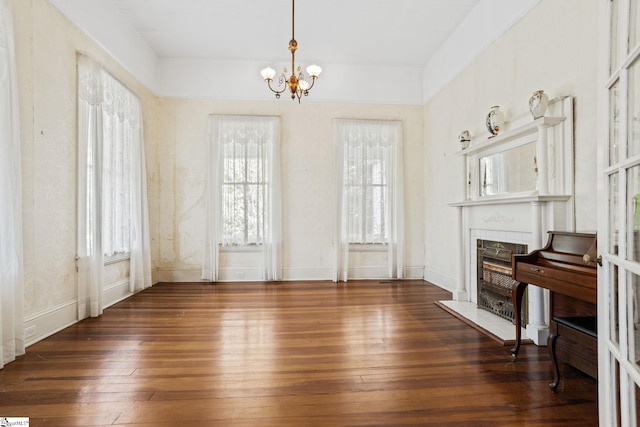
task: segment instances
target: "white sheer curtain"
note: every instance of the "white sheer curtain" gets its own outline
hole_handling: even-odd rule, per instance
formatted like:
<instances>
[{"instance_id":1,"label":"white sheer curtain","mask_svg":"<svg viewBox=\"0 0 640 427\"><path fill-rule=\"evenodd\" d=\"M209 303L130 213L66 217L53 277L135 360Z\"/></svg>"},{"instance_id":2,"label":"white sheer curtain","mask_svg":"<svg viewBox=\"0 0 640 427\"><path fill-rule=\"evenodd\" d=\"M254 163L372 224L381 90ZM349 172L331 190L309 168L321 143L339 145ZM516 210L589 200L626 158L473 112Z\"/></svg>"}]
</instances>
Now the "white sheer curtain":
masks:
<instances>
[{"instance_id":1,"label":"white sheer curtain","mask_svg":"<svg viewBox=\"0 0 640 427\"><path fill-rule=\"evenodd\" d=\"M350 244L377 245L385 245L388 250L388 278L403 278L404 258L404 225L402 125L400 121L335 119L334 124L334 142L336 146L337 174L336 185L337 205L337 217L335 235L336 242L333 281L348 281L349 258Z\"/></svg>"},{"instance_id":2,"label":"white sheer curtain","mask_svg":"<svg viewBox=\"0 0 640 427\"><path fill-rule=\"evenodd\" d=\"M102 312L103 272L105 255L109 256L118 253L130 253L130 274L129 287L131 291L140 290L151 285L150 240L149 236L145 162L142 132L142 115L139 99L95 62L84 55L78 55L78 272L78 315L80 319L90 316L99 316Z\"/></svg>"},{"instance_id":3,"label":"white sheer curtain","mask_svg":"<svg viewBox=\"0 0 640 427\"><path fill-rule=\"evenodd\" d=\"M102 157L103 117L103 90L100 66L86 56L78 55L78 226L77 239L78 293L78 318L82 319L91 316L99 316L103 311L102 296L102 281L104 260L102 246L102 234L101 215L102 205L101 193L102 181Z\"/></svg>"},{"instance_id":4,"label":"white sheer curtain","mask_svg":"<svg viewBox=\"0 0 640 427\"><path fill-rule=\"evenodd\" d=\"M130 256L130 278L129 283L130 291L134 292L152 286L151 247L150 240L148 202L146 174L146 161L144 151L142 118L141 109L138 108L138 130L135 134L134 143L131 148L132 170L131 206L131 233Z\"/></svg>"},{"instance_id":5,"label":"white sheer curtain","mask_svg":"<svg viewBox=\"0 0 640 427\"><path fill-rule=\"evenodd\" d=\"M261 247L263 256L263 280L281 280L281 205L280 182L280 131L279 118L262 116L221 116L213 115L209 117L208 147L207 206L205 244L202 277L206 280L217 281L219 277L219 258L220 246L252 246Z\"/></svg>"},{"instance_id":6,"label":"white sheer curtain","mask_svg":"<svg viewBox=\"0 0 640 427\"><path fill-rule=\"evenodd\" d=\"M23 259L21 172L21 151L19 131L17 81L14 46L13 18L8 0L0 0L0 219L0 368L25 352L24 335L24 282Z\"/></svg>"}]
</instances>

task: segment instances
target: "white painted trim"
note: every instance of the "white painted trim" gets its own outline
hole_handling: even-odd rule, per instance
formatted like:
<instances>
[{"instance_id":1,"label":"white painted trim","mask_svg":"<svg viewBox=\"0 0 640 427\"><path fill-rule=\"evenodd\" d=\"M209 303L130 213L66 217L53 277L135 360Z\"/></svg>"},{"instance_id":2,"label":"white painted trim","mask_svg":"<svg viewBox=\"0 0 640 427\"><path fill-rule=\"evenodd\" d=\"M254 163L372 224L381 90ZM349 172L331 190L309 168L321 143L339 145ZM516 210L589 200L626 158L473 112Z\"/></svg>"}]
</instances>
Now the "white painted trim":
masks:
<instances>
[{"instance_id":1,"label":"white painted trim","mask_svg":"<svg viewBox=\"0 0 640 427\"><path fill-rule=\"evenodd\" d=\"M412 279L419 280L424 278L424 272L425 270L423 266L405 266L403 269L404 278L407 279Z\"/></svg>"},{"instance_id":2,"label":"white painted trim","mask_svg":"<svg viewBox=\"0 0 640 427\"><path fill-rule=\"evenodd\" d=\"M380 280L389 279L388 274L388 266L379 266L375 267L348 267L348 276L349 280L366 280L373 279Z\"/></svg>"},{"instance_id":3,"label":"white painted trim","mask_svg":"<svg viewBox=\"0 0 640 427\"><path fill-rule=\"evenodd\" d=\"M105 266L113 264L120 263L118 262L130 261L130 253L128 252L126 253L121 253L115 254L109 257L105 257L104 263L103 265Z\"/></svg>"},{"instance_id":4,"label":"white painted trim","mask_svg":"<svg viewBox=\"0 0 640 427\"><path fill-rule=\"evenodd\" d=\"M78 323L77 313L78 311L78 300L74 300L63 303L40 312L25 317L24 322L25 331L29 328L34 328L34 335L29 336L25 336L25 345L29 346L58 332L68 327ZM129 290L129 281L126 279L111 285L103 290L103 296L104 308L111 306L133 295Z\"/></svg>"},{"instance_id":5,"label":"white painted trim","mask_svg":"<svg viewBox=\"0 0 640 427\"><path fill-rule=\"evenodd\" d=\"M530 323L526 325L526 337L531 339L536 346L547 346L547 339L549 335L549 330L548 326L544 325L537 325Z\"/></svg>"},{"instance_id":6,"label":"white painted trim","mask_svg":"<svg viewBox=\"0 0 640 427\"><path fill-rule=\"evenodd\" d=\"M197 282L206 281L202 279L202 270L200 269L172 268L160 267L157 270L157 274L158 282Z\"/></svg>"},{"instance_id":7,"label":"white painted trim","mask_svg":"<svg viewBox=\"0 0 640 427\"><path fill-rule=\"evenodd\" d=\"M287 268L283 269L283 281L299 281L310 280L315 281L328 280L332 280L333 272L331 268L325 268L320 267L316 268Z\"/></svg>"},{"instance_id":8,"label":"white painted trim","mask_svg":"<svg viewBox=\"0 0 640 427\"><path fill-rule=\"evenodd\" d=\"M258 268L220 268L218 272L218 281L247 282L263 281L263 270Z\"/></svg>"},{"instance_id":9,"label":"white painted trim","mask_svg":"<svg viewBox=\"0 0 640 427\"><path fill-rule=\"evenodd\" d=\"M447 274L433 269L429 267L424 267L424 280L447 291L454 292L456 288L456 278Z\"/></svg>"},{"instance_id":10,"label":"white painted trim","mask_svg":"<svg viewBox=\"0 0 640 427\"><path fill-rule=\"evenodd\" d=\"M229 246L219 245L219 252L222 253L263 253L263 245L235 245Z\"/></svg>"},{"instance_id":11,"label":"white painted trim","mask_svg":"<svg viewBox=\"0 0 640 427\"><path fill-rule=\"evenodd\" d=\"M38 313L26 317L24 322L25 330L31 327L35 327L35 335L29 337L25 337L25 345L29 346L70 326L77 323L77 312L78 314L77 300L73 300L58 305Z\"/></svg>"},{"instance_id":12,"label":"white painted trim","mask_svg":"<svg viewBox=\"0 0 640 427\"><path fill-rule=\"evenodd\" d=\"M125 299L134 294L134 293L129 290L129 279L124 279L120 281L112 284L103 290L103 308L109 307Z\"/></svg>"},{"instance_id":13,"label":"white painted trim","mask_svg":"<svg viewBox=\"0 0 640 427\"><path fill-rule=\"evenodd\" d=\"M599 202L596 213L597 223L597 234L600 241L609 242L610 238L608 229L610 204L608 200L608 180L605 172L609 162L610 99L608 90L610 81L609 71L611 55L610 45L611 29L611 8L614 3L604 0L599 0L598 10L599 14L598 43L598 85L596 163L596 170L598 178L596 182L596 197ZM617 423L617 413L616 372L613 368L616 361L616 348L611 339L611 296L610 289L614 286L609 282L612 276L611 269L616 267L610 260L608 247L599 250L603 258L603 266L598 270L597 300L601 303L597 304L598 352L598 405L599 425L604 426Z\"/></svg>"},{"instance_id":14,"label":"white painted trim","mask_svg":"<svg viewBox=\"0 0 640 427\"><path fill-rule=\"evenodd\" d=\"M332 280L333 273L331 268L287 268L283 269L283 274L282 281L315 281ZM158 282L202 282L200 269L158 268ZM240 282L263 281L260 269L223 269L220 270L219 277L219 282ZM383 267L378 267L358 268L350 269L349 277L355 280L362 279L373 279L388 280L388 266ZM404 266L404 279L424 279L424 267L420 266ZM244 273L244 277L236 277L238 272Z\"/></svg>"}]
</instances>

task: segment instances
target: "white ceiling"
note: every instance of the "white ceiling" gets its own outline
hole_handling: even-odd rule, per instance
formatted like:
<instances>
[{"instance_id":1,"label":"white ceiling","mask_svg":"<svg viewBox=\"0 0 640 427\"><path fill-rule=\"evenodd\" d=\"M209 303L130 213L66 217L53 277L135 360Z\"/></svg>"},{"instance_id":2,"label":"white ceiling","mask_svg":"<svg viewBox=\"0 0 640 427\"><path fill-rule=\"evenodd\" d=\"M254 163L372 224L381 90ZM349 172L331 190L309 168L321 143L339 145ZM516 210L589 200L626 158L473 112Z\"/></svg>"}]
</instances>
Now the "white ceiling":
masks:
<instances>
[{"instance_id":1,"label":"white ceiling","mask_svg":"<svg viewBox=\"0 0 640 427\"><path fill-rule=\"evenodd\" d=\"M425 102L467 66L499 36L533 8L539 0L297 0L295 15L295 37L298 42L296 65L306 66L314 62L323 67L321 90L314 91L313 100L332 101L420 104ZM266 89L258 71L268 64L277 70L289 63L290 55L287 49L291 34L291 0L48 0L158 96L189 98L243 99L272 99L273 94Z\"/></svg>"},{"instance_id":2,"label":"white ceiling","mask_svg":"<svg viewBox=\"0 0 640 427\"><path fill-rule=\"evenodd\" d=\"M295 4L295 37L299 45L297 59L306 66L311 62L322 64L425 66L433 54L447 39L480 0L299 0ZM188 58L230 60L257 60L266 64L275 60L286 61L288 43L291 37L291 0L109 0L160 58Z\"/></svg>"}]
</instances>

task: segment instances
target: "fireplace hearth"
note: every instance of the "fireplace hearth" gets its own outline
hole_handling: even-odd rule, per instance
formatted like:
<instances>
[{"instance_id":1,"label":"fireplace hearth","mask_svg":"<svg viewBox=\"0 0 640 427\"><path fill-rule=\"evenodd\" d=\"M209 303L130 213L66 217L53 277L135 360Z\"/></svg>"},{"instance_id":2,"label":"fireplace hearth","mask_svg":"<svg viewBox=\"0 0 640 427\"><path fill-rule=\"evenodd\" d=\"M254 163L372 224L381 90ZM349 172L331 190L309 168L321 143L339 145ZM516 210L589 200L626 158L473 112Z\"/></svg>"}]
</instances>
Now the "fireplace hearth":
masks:
<instances>
[{"instance_id":1,"label":"fireplace hearth","mask_svg":"<svg viewBox=\"0 0 640 427\"><path fill-rule=\"evenodd\" d=\"M516 254L522 254L527 253L527 245L478 239L477 244L477 288L478 293L477 304L479 308L486 310L500 317L515 323L512 295L513 280L511 276L511 255ZM526 304L523 303L522 324L526 324L527 317L526 310Z\"/></svg>"}]
</instances>

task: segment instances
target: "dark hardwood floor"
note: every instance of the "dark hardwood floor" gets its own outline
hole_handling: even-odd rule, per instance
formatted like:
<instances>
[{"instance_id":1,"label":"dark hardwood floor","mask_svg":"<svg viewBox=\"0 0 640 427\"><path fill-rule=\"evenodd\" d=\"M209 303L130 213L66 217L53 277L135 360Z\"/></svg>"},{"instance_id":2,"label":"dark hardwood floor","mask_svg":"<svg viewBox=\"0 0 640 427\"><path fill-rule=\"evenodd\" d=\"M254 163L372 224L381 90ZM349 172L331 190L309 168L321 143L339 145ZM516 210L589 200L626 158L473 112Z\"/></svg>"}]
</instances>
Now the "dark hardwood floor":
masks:
<instances>
[{"instance_id":1,"label":"dark hardwood floor","mask_svg":"<svg viewBox=\"0 0 640 427\"><path fill-rule=\"evenodd\" d=\"M30 426L402 426L597 426L597 382L568 366L562 366L562 377L557 394L549 391L551 372L547 348L525 344L516 362L509 362L509 347L502 346L437 307L433 301L451 298L447 292L421 281L354 281L344 284L321 282L252 283L161 283L107 309L101 317L83 321L27 348L27 354L0 370L0 416L30 417Z\"/></svg>"}]
</instances>

